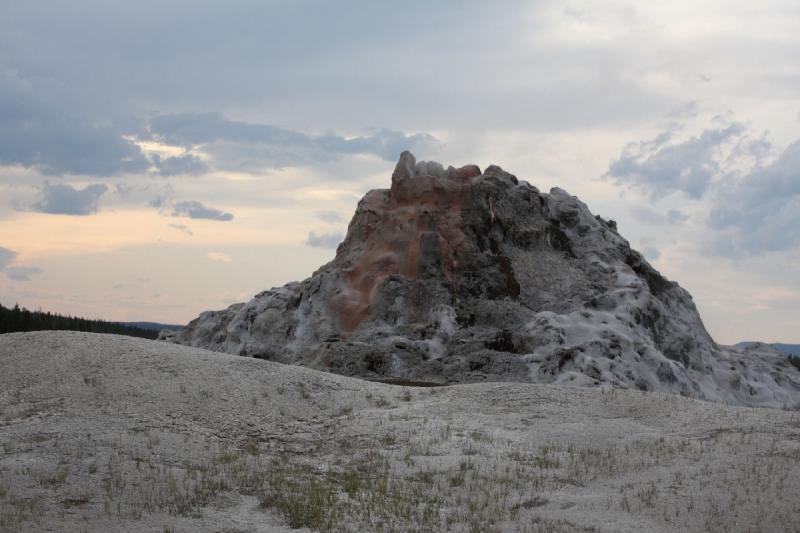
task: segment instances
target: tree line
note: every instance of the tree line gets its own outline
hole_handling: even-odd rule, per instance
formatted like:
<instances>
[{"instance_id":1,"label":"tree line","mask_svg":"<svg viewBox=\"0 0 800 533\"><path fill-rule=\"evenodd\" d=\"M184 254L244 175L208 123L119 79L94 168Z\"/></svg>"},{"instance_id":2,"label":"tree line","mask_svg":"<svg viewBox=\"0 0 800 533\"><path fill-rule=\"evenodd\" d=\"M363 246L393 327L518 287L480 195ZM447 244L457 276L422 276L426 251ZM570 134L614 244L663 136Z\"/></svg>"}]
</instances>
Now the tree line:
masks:
<instances>
[{"instance_id":1,"label":"tree line","mask_svg":"<svg viewBox=\"0 0 800 533\"><path fill-rule=\"evenodd\" d=\"M158 337L157 331L140 328L115 322L93 319L88 319L38 310L34 312L16 304L12 309L0 304L0 333L21 332L48 330L66 330L99 333L108 333L153 339Z\"/></svg>"}]
</instances>

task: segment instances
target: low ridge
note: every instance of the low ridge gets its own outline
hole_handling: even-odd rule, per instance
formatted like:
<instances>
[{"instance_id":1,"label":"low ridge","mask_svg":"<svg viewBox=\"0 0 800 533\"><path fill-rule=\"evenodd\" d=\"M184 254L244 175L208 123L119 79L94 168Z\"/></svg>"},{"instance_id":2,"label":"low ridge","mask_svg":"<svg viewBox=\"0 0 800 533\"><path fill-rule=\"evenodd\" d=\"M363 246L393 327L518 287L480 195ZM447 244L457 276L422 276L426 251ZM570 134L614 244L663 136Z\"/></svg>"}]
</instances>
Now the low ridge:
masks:
<instances>
[{"instance_id":1,"label":"low ridge","mask_svg":"<svg viewBox=\"0 0 800 533\"><path fill-rule=\"evenodd\" d=\"M555 187L548 194L494 165L482 171L475 165L445 169L439 162L417 162L411 153L403 152L392 176L390 189L370 190L359 203L335 258L307 279L262 292L248 302L235 304L224 310L204 312L181 331L162 334L164 340L230 353L308 366L347 375L376 378L398 378L440 382L515 381L655 390L735 404L780 407L800 407L800 374L778 353L768 349L743 352L716 344L706 330L689 293L657 272L618 232L615 222L593 215L582 201Z\"/></svg>"}]
</instances>

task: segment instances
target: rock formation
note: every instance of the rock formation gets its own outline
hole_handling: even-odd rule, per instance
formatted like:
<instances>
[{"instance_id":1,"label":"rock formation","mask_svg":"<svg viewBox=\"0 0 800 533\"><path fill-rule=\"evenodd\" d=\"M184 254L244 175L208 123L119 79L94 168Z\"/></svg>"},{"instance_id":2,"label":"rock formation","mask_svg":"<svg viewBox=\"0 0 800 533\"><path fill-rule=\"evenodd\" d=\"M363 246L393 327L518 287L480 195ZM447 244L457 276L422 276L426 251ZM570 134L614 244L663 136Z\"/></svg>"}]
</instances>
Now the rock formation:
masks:
<instances>
[{"instance_id":1,"label":"rock formation","mask_svg":"<svg viewBox=\"0 0 800 533\"><path fill-rule=\"evenodd\" d=\"M247 303L235 304L224 310L205 312L167 340L220 351L302 365L360 377L395 378L454 383L496 380L602 386L673 392L692 397L745 405L792 406L800 404L800 374L778 355L753 351L746 354L716 344L706 331L689 293L662 276L617 232L616 224L593 215L584 203L557 187L545 193L494 165L482 171L475 165L444 169L438 162L416 162L412 154L403 152L392 176L390 189L371 190L361 200L334 259L307 279L260 293Z\"/></svg>"}]
</instances>

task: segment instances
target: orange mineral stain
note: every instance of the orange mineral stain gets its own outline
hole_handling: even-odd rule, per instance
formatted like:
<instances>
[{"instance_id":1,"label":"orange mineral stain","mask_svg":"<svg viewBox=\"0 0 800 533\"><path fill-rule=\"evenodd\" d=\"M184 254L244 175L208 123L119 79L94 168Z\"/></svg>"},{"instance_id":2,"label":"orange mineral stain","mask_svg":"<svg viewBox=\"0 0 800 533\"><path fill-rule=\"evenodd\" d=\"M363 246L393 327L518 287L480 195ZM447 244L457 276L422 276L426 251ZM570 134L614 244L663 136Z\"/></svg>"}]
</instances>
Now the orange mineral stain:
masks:
<instances>
[{"instance_id":1,"label":"orange mineral stain","mask_svg":"<svg viewBox=\"0 0 800 533\"><path fill-rule=\"evenodd\" d=\"M332 301L329 310L337 318L340 331L344 333L353 331L367 316L375 288L386 278L393 275L401 275L409 279L417 279L424 254L422 242L424 236L435 234L436 251L442 270L442 277L454 293L457 286L458 257L466 242L462 227L462 210L470 194L472 179L481 173L474 165L448 172L443 178L424 175L410 177L394 182L388 194L383 191L375 191L366 197L361 209L364 213L361 220L353 220L357 231L363 231L363 249L346 271L345 287L340 295Z\"/></svg>"}]
</instances>

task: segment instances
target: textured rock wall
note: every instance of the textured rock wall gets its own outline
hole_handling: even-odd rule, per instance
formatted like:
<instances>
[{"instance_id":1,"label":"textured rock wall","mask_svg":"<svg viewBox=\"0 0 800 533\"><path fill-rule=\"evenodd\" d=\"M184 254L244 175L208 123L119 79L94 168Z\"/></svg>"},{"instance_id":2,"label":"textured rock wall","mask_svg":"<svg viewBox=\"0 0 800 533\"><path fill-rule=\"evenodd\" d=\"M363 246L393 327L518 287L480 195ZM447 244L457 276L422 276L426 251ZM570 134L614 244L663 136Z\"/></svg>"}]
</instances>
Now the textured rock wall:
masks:
<instances>
[{"instance_id":1,"label":"textured rock wall","mask_svg":"<svg viewBox=\"0 0 800 533\"><path fill-rule=\"evenodd\" d=\"M306 365L348 375L457 382L504 380L560 383L667 391L695 397L738 404L779 406L800 404L800 376L781 356L763 351L740 352L717 345L706 332L690 294L655 271L618 233L614 223L593 215L584 203L557 188L545 193L494 165L482 172L475 165L446 169L434 162L417 163L410 153L404 151L393 174L390 189L369 191L359 204L334 260L323 266L308 279L260 293L250 301L218 312L204 312L170 341L232 353Z\"/></svg>"}]
</instances>

